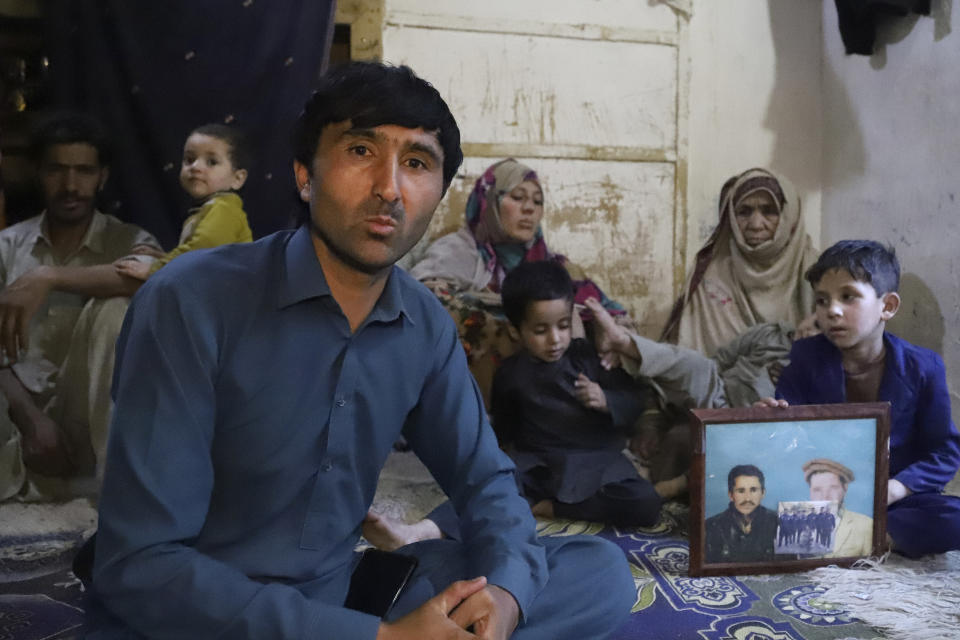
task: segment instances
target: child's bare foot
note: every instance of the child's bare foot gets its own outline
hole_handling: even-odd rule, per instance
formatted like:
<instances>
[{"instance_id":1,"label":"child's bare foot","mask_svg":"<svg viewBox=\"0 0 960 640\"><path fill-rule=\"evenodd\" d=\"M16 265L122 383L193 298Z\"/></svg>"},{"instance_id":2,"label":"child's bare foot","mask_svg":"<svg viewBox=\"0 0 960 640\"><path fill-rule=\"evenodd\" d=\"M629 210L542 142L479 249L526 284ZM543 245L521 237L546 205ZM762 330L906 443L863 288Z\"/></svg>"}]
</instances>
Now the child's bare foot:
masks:
<instances>
[{"instance_id":1,"label":"child's bare foot","mask_svg":"<svg viewBox=\"0 0 960 640\"><path fill-rule=\"evenodd\" d=\"M664 499L670 499L675 498L687 490L688 483L687 476L683 474L672 479L660 481L654 484L654 488L657 494Z\"/></svg>"},{"instance_id":2,"label":"child's bare foot","mask_svg":"<svg viewBox=\"0 0 960 640\"><path fill-rule=\"evenodd\" d=\"M554 512L554 506L552 500L544 499L531 506L531 512L536 517L551 519L555 517Z\"/></svg>"},{"instance_id":3,"label":"child's bare foot","mask_svg":"<svg viewBox=\"0 0 960 640\"><path fill-rule=\"evenodd\" d=\"M363 537L374 546L381 550L392 551L408 544L424 540L442 538L443 534L432 520L424 519L412 524L408 524L395 519L369 511L361 526Z\"/></svg>"}]
</instances>

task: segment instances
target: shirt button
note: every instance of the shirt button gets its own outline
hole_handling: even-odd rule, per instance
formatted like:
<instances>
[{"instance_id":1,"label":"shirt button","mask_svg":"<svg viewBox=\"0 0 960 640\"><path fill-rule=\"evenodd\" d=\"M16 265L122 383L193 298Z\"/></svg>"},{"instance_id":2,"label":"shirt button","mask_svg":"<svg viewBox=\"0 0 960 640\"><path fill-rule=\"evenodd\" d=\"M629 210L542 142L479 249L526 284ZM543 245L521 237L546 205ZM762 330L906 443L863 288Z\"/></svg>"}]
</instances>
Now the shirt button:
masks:
<instances>
[{"instance_id":1,"label":"shirt button","mask_svg":"<svg viewBox=\"0 0 960 640\"><path fill-rule=\"evenodd\" d=\"M337 407L341 407L345 406L346 402L344 398L338 398L336 401L336 405Z\"/></svg>"},{"instance_id":2,"label":"shirt button","mask_svg":"<svg viewBox=\"0 0 960 640\"><path fill-rule=\"evenodd\" d=\"M324 472L328 472L332 470L332 464L328 462L322 464L321 469Z\"/></svg>"}]
</instances>

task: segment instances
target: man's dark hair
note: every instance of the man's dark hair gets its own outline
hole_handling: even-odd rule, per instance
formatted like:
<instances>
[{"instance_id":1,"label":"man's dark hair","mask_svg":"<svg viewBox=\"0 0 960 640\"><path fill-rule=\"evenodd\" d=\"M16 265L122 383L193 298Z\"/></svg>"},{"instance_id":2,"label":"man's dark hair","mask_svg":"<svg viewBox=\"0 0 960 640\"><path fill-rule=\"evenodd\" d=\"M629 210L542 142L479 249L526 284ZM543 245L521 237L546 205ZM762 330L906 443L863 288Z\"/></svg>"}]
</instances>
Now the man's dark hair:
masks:
<instances>
[{"instance_id":1,"label":"man's dark hair","mask_svg":"<svg viewBox=\"0 0 960 640\"><path fill-rule=\"evenodd\" d=\"M209 136L221 140L227 144L229 158L235 170L244 169L249 171L254 159L252 146L248 137L245 132L237 127L220 123L208 123L195 128L190 135L199 134Z\"/></svg>"},{"instance_id":2,"label":"man's dark hair","mask_svg":"<svg viewBox=\"0 0 960 640\"><path fill-rule=\"evenodd\" d=\"M742 476L750 476L759 478L761 489L765 491L765 480L763 472L759 468L754 465L737 465L731 469L728 475L728 492L733 493L736 478Z\"/></svg>"},{"instance_id":3,"label":"man's dark hair","mask_svg":"<svg viewBox=\"0 0 960 640\"><path fill-rule=\"evenodd\" d=\"M824 251L813 266L805 274L806 280L815 288L825 273L832 269L846 270L855 280L871 284L878 296L898 291L900 278L900 266L893 247L869 240L841 240Z\"/></svg>"},{"instance_id":4,"label":"man's dark hair","mask_svg":"<svg viewBox=\"0 0 960 640\"><path fill-rule=\"evenodd\" d=\"M372 128L382 125L395 125L407 128L421 128L429 132L435 132L443 152L443 192L448 188L462 161L459 128L447 105L433 85L418 77L408 66L393 66L380 63L355 61L329 70L320 78L319 85L307 102L293 130L294 158L310 169L323 128L330 124L349 120L354 128Z\"/></svg>"},{"instance_id":5,"label":"man's dark hair","mask_svg":"<svg viewBox=\"0 0 960 640\"><path fill-rule=\"evenodd\" d=\"M502 284L501 295L504 313L513 326L519 329L524 319L529 304L538 301L563 299L572 306L574 299L574 287L570 276L565 267L555 261L536 261L522 263L516 267L507 275Z\"/></svg>"},{"instance_id":6,"label":"man's dark hair","mask_svg":"<svg viewBox=\"0 0 960 640\"><path fill-rule=\"evenodd\" d=\"M64 111L46 115L35 123L31 131L31 156L38 164L42 162L47 151L53 146L80 143L88 144L96 149L98 161L101 166L108 166L112 159L112 146L105 129L97 119L84 113Z\"/></svg>"}]
</instances>

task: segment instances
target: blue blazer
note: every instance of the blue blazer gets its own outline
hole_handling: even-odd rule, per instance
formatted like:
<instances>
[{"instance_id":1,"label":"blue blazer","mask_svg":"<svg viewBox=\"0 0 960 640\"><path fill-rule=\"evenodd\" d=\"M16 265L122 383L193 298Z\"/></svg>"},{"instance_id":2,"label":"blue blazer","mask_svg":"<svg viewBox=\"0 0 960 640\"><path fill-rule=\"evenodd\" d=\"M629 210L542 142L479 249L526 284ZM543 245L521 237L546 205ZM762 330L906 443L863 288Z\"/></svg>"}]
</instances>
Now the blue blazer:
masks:
<instances>
[{"instance_id":1,"label":"blue blazer","mask_svg":"<svg viewBox=\"0 0 960 640\"><path fill-rule=\"evenodd\" d=\"M886 331L883 338L886 346L885 369L877 400L891 402L889 476L898 480L915 493L940 492L955 475L960 464L960 437L951 417L950 402L943 361L935 352L909 343ZM823 334L794 342L790 355L790 363L783 371L777 386L777 397L785 399L791 404L818 404L841 403L846 402L846 384L840 351Z\"/></svg>"}]
</instances>

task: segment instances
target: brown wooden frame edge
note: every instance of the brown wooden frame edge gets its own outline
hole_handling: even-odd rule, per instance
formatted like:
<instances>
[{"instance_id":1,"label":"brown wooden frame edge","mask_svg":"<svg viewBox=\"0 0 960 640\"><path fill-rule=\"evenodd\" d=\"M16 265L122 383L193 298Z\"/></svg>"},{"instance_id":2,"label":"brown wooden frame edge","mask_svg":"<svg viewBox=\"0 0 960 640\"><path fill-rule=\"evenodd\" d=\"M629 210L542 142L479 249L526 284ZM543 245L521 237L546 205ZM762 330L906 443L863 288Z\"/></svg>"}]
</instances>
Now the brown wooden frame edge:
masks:
<instances>
[{"instance_id":1,"label":"brown wooden frame edge","mask_svg":"<svg viewBox=\"0 0 960 640\"><path fill-rule=\"evenodd\" d=\"M730 575L798 572L829 565L849 566L863 557L817 558L768 562L719 563L705 563L705 446L707 424L756 423L854 419L873 418L876 422L872 548L872 556L881 556L886 550L886 504L889 463L889 437L890 403L886 402L813 405L799 405L782 408L769 407L690 410L692 457L690 479L690 521L689 576Z\"/></svg>"}]
</instances>

